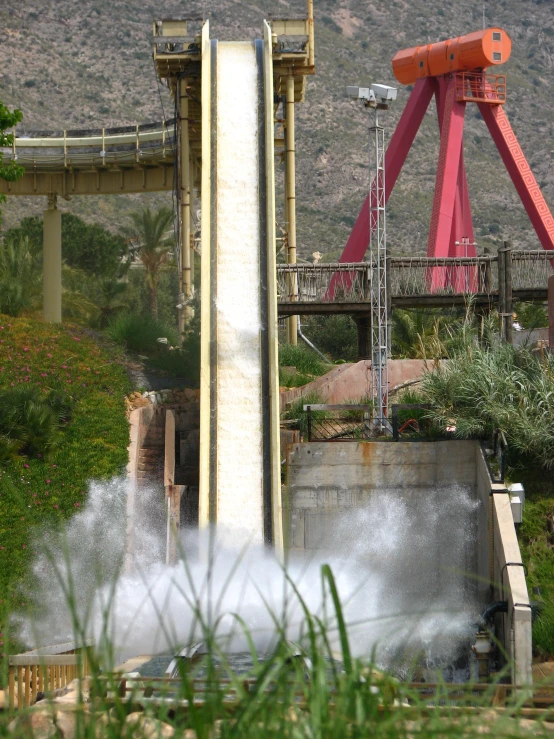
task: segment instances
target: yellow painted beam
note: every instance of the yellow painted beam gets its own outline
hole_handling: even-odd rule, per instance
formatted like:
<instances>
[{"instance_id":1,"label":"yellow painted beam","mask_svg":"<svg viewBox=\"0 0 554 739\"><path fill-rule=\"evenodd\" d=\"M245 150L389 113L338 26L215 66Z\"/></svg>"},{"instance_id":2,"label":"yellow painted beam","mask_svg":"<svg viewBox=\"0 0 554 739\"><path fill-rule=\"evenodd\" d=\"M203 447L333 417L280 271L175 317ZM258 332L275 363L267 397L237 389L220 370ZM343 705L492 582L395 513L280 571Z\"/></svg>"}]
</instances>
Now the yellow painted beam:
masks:
<instances>
[{"instance_id":1,"label":"yellow painted beam","mask_svg":"<svg viewBox=\"0 0 554 739\"><path fill-rule=\"evenodd\" d=\"M274 100L272 56L272 38L270 26L264 20L264 73L266 158L265 163L266 194L267 248L267 287L268 315L269 369L271 456L272 524L274 548L280 556L283 552L283 522L281 492L279 381L278 372L278 319L276 265L275 199L274 140L273 106Z\"/></svg>"},{"instance_id":2,"label":"yellow painted beam","mask_svg":"<svg viewBox=\"0 0 554 739\"><path fill-rule=\"evenodd\" d=\"M85 171L80 170L60 172L28 172L15 182L10 182L0 179L0 193L9 196L30 196L39 195L46 196L54 192L60 196L81 195L123 194L162 191L171 191L173 187L173 165L169 164L165 166L130 169L93 169Z\"/></svg>"},{"instance_id":3,"label":"yellow painted beam","mask_svg":"<svg viewBox=\"0 0 554 739\"><path fill-rule=\"evenodd\" d=\"M202 160L201 243L201 359L200 382L200 459L199 482L199 528L206 528L210 523L210 443L211 373L210 369L211 299L211 161L211 109L212 103L211 86L211 53L208 20L202 27L202 84L201 89L202 111Z\"/></svg>"}]
</instances>

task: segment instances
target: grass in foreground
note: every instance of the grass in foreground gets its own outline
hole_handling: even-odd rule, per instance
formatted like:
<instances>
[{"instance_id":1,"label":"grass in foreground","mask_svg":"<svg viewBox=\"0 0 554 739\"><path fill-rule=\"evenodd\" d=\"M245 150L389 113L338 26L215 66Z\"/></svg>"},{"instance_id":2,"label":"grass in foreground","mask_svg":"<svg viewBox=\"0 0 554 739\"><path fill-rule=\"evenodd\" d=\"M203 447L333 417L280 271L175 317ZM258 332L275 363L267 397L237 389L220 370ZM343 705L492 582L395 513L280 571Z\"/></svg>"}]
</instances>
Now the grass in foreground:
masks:
<instances>
[{"instance_id":1,"label":"grass in foreground","mask_svg":"<svg viewBox=\"0 0 554 739\"><path fill-rule=\"evenodd\" d=\"M128 680L126 685L108 669L113 653L109 640L99 644L99 654L91 653L92 677L86 691L89 704L65 714L63 706L45 702L46 722L54 723L48 714L55 716L61 727L70 725L72 737L124 737L145 738L179 736L189 739L213 737L323 739L342 737L423 737L471 737L483 734L505 737L550 735L547 721L553 713L531 714L524 706L525 695L508 692L506 707L497 713L490 708L504 687L494 682L478 693L471 684L453 699L447 683L421 690L398 681L375 667L370 659L356 659L352 654L347 627L331 569L325 564L321 569L321 585L324 602L322 613L312 613L290 580L290 590L303 615L303 631L296 645L288 641L283 619L274 613L274 643L268 657L260 658L254 646L253 637L239 617L235 618L236 629L248 642L252 666L246 674L233 666L223 640L217 638L211 623L193 590L190 602L206 652L199 660L180 661L178 676L171 684L152 683L141 677ZM22 713L11 736L28 737L45 735L31 731L29 712ZM171 630L160 611L158 627L170 640ZM0 715L0 732L4 733L11 715ZM76 637L83 637L82 625L75 623ZM66 593L70 606L74 595L70 587ZM151 695L145 701L145 690Z\"/></svg>"}]
</instances>

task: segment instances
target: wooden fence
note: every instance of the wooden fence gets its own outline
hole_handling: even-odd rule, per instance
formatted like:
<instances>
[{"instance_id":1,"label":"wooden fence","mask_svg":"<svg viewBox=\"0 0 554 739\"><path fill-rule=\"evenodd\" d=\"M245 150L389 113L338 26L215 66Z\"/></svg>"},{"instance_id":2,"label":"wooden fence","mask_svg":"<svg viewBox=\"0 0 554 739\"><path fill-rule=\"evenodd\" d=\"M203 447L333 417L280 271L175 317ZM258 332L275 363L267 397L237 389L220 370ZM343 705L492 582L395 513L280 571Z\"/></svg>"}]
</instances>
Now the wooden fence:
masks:
<instances>
[{"instance_id":1,"label":"wooden fence","mask_svg":"<svg viewBox=\"0 0 554 739\"><path fill-rule=\"evenodd\" d=\"M8 662L8 683L9 703L10 711L16 707L16 697L18 708L26 707L35 703L39 693L45 694L54 690L65 687L76 678L90 675L88 652L93 642L88 642L78 647L74 641L62 644L50 646L16 655L9 655Z\"/></svg>"}]
</instances>

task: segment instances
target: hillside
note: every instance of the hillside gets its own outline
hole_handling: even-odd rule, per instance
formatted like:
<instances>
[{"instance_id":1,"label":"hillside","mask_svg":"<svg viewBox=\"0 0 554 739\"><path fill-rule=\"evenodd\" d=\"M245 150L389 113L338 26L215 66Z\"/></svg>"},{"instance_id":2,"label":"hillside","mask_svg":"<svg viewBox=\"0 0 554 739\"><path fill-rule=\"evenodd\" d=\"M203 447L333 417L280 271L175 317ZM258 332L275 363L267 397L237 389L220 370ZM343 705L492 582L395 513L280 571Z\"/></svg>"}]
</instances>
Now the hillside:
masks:
<instances>
[{"instance_id":1,"label":"hillside","mask_svg":"<svg viewBox=\"0 0 554 739\"><path fill-rule=\"evenodd\" d=\"M0 9L0 100L23 109L25 129L117 125L156 120L172 114L167 91L158 89L149 47L152 17L209 16L213 37L224 39L250 38L259 34L264 16L292 16L305 12L302 0L252 3L227 0L192 0L185 5L175 0L160 2L132 0L40 0L5 0ZM398 49L465 33L482 27L483 0L410 0L392 0L384 4L369 0L316 0L316 76L309 81L306 103L298 107L297 141L298 163L298 236L300 252L306 257L317 248L329 257L339 254L362 203L367 185L366 163L367 113L345 97L346 84L366 84L374 80L395 84L389 62ZM554 173L551 166L554 132L553 124L554 4L549 0L491 0L486 3L486 22L506 28L513 40L512 58L503 68L508 75L507 113L550 205L554 208ZM536 248L537 240L477 111L468 109L466 128L466 158L478 243L494 245L496 239L511 238L517 247ZM429 113L389 205L389 243L394 253L425 252L438 146L435 111ZM60 207L118 230L128 211L137 205L135 195L100 198L76 198ZM5 226L13 225L22 215L41 211L45 204L34 199L21 199L4 206ZM400 89L398 102L385 117L390 135L408 96L406 89ZM170 202L169 196L158 195L149 200Z\"/></svg>"}]
</instances>

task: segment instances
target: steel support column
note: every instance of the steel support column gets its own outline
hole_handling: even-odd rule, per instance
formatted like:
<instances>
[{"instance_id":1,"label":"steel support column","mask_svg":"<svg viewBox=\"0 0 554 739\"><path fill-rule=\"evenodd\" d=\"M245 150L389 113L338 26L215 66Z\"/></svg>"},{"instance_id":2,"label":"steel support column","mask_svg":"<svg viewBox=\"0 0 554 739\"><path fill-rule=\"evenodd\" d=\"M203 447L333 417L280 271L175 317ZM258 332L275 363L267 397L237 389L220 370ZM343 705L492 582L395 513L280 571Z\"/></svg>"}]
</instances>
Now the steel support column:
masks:
<instances>
[{"instance_id":1,"label":"steel support column","mask_svg":"<svg viewBox=\"0 0 554 739\"><path fill-rule=\"evenodd\" d=\"M502 105L493 105L486 103L478 103L479 109L515 187L541 243L545 250L554 250L554 219L508 120Z\"/></svg>"},{"instance_id":2,"label":"steel support column","mask_svg":"<svg viewBox=\"0 0 554 739\"><path fill-rule=\"evenodd\" d=\"M385 161L385 168L387 172L385 199L387 201L394 187L420 126L436 88L436 82L430 78L425 78L417 81L388 146ZM370 239L370 202L367 196L340 258L341 263L362 261L368 247ZM375 186L371 183L371 192Z\"/></svg>"},{"instance_id":3,"label":"steel support column","mask_svg":"<svg viewBox=\"0 0 554 739\"><path fill-rule=\"evenodd\" d=\"M43 314L46 322L62 322L62 273L61 212L57 210L57 196L51 193L48 197L48 208L44 211L43 230Z\"/></svg>"},{"instance_id":4,"label":"steel support column","mask_svg":"<svg viewBox=\"0 0 554 739\"><path fill-rule=\"evenodd\" d=\"M286 185L285 189L286 195L286 211L288 243L287 256L287 264L296 264L296 208L295 185L295 143L294 78L291 74L286 81L285 138L286 154L285 167ZM287 340L289 344L297 345L298 316L289 316L287 320ZM294 302L298 297L298 286L296 277L292 272L289 277L289 295Z\"/></svg>"},{"instance_id":5,"label":"steel support column","mask_svg":"<svg viewBox=\"0 0 554 739\"><path fill-rule=\"evenodd\" d=\"M181 338L192 315L192 308L187 302L192 298L191 255L190 181L190 158L189 125L188 117L189 113L189 99L187 93L187 82L182 77L179 81L179 125L180 131L179 162L180 188L179 192L180 208L180 266L181 270L180 279L180 287L184 304L179 313L179 326Z\"/></svg>"},{"instance_id":6,"label":"steel support column","mask_svg":"<svg viewBox=\"0 0 554 739\"><path fill-rule=\"evenodd\" d=\"M460 170L464 123L465 103L456 100L454 78L447 80L442 93L444 97L444 107L441 131L441 141L427 253L427 257L448 257L454 217L454 209L458 184L458 174ZM433 270L429 277L431 291L444 285L445 279L444 270L440 271Z\"/></svg>"}]
</instances>

